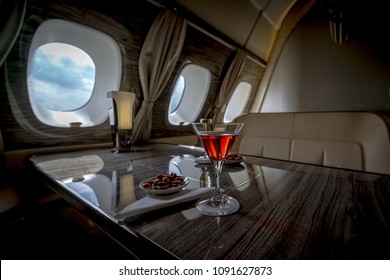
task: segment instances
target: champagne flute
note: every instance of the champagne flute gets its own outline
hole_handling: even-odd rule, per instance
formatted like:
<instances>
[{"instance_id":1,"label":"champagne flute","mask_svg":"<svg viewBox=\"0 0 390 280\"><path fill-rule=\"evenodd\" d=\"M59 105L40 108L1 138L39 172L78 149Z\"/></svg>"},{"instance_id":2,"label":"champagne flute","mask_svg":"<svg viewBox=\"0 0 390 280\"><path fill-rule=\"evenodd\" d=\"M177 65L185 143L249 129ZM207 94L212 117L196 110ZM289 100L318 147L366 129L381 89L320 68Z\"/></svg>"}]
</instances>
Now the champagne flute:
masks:
<instances>
[{"instance_id":1,"label":"champagne flute","mask_svg":"<svg viewBox=\"0 0 390 280\"><path fill-rule=\"evenodd\" d=\"M235 198L222 194L220 188L219 180L224 161L229 153L231 148L238 137L239 132L244 124L242 123L221 123L211 124L206 130L203 123L193 123L192 125L194 130L199 137L208 156L211 162L213 171L215 178L215 191L213 197L203 200L199 200L196 205L198 210L203 214L210 216L222 216L231 214L235 212L240 208L240 204Z\"/></svg>"}]
</instances>

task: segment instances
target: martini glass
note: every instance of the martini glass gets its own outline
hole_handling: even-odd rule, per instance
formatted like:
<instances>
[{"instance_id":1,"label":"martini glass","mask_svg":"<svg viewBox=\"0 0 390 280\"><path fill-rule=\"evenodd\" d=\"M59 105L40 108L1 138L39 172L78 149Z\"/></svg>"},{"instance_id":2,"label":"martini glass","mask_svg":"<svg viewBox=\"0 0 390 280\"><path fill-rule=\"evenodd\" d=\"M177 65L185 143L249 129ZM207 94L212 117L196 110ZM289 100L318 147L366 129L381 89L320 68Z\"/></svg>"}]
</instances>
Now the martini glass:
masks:
<instances>
[{"instance_id":1,"label":"martini glass","mask_svg":"<svg viewBox=\"0 0 390 280\"><path fill-rule=\"evenodd\" d=\"M219 180L224 161L229 153L231 148L238 137L239 132L244 124L242 123L216 123L209 125L206 130L203 123L193 123L192 125L194 130L199 137L208 156L211 162L213 171L215 178L215 191L213 197L203 200L199 200L196 205L198 210L203 214L210 216L222 216L231 214L235 212L240 208L240 204L235 198L222 194L220 187Z\"/></svg>"}]
</instances>

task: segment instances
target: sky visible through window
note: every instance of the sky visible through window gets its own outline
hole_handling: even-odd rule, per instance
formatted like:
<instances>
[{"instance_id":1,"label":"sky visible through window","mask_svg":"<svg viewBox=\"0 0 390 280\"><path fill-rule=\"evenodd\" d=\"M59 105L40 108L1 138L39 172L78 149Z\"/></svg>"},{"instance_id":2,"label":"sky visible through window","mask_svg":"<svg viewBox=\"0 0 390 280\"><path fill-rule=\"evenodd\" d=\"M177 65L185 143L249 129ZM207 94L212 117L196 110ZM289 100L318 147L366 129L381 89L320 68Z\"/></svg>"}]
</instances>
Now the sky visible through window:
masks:
<instances>
[{"instance_id":1,"label":"sky visible through window","mask_svg":"<svg viewBox=\"0 0 390 280\"><path fill-rule=\"evenodd\" d=\"M179 105L184 93L185 83L184 77L181 75L180 74L179 78L175 84L171 99L169 107L169 113L171 114L175 112L173 111L176 111Z\"/></svg>"},{"instance_id":2,"label":"sky visible through window","mask_svg":"<svg viewBox=\"0 0 390 280\"><path fill-rule=\"evenodd\" d=\"M95 66L89 55L82 50L69 44L57 43L49 43L38 48L33 55L31 75L29 77L29 85L32 100L41 106L52 110L66 112L72 111L80 108L86 104L91 97L94 88L95 78Z\"/></svg>"}]
</instances>

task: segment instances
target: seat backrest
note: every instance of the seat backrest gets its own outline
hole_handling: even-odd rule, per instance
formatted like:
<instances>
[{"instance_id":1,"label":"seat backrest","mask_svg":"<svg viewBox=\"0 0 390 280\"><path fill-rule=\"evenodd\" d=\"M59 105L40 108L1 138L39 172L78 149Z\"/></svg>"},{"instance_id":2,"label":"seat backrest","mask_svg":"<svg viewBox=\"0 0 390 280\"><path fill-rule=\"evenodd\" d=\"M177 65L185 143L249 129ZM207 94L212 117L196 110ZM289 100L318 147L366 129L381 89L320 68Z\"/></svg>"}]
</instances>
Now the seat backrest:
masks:
<instances>
[{"instance_id":1,"label":"seat backrest","mask_svg":"<svg viewBox=\"0 0 390 280\"><path fill-rule=\"evenodd\" d=\"M240 135L231 152L239 152L243 154L260 156L288 160L290 157L291 147L291 143L293 136L293 131L294 113L249 113L238 117L235 121L245 123L240 133Z\"/></svg>"},{"instance_id":2,"label":"seat backrest","mask_svg":"<svg viewBox=\"0 0 390 280\"><path fill-rule=\"evenodd\" d=\"M253 113L240 116L234 121L246 123L240 134L239 139L232 150L238 153L323 165L390 174L390 141L388 125L381 115L368 112L316 112L314 113Z\"/></svg>"}]
</instances>

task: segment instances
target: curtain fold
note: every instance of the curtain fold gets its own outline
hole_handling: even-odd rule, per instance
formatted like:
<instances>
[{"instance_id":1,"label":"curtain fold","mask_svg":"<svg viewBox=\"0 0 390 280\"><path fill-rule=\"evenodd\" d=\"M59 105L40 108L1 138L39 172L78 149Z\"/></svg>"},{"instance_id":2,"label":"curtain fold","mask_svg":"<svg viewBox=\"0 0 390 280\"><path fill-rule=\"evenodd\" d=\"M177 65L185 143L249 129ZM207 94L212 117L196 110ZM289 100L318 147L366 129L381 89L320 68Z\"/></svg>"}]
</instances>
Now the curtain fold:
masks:
<instances>
[{"instance_id":1,"label":"curtain fold","mask_svg":"<svg viewBox=\"0 0 390 280\"><path fill-rule=\"evenodd\" d=\"M143 101L141 107L134 120L133 143L145 143L149 141L152 127L152 121L153 105L155 101L160 95L173 71L178 60L184 43L186 32L186 21L167 9L163 9L150 28L141 51L139 62L139 73L143 95Z\"/></svg>"},{"instance_id":2,"label":"curtain fold","mask_svg":"<svg viewBox=\"0 0 390 280\"><path fill-rule=\"evenodd\" d=\"M2 66L13 46L17 38L22 27L25 14L26 10L27 0L0 0L0 67Z\"/></svg>"},{"instance_id":3,"label":"curtain fold","mask_svg":"<svg viewBox=\"0 0 390 280\"><path fill-rule=\"evenodd\" d=\"M226 105L233 93L240 80L240 77L244 68L246 55L244 51L237 49L235 56L225 76L223 81L219 92L213 107L214 109L211 117L214 123L221 122L223 121L222 111L221 109Z\"/></svg>"}]
</instances>

